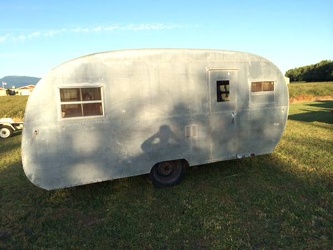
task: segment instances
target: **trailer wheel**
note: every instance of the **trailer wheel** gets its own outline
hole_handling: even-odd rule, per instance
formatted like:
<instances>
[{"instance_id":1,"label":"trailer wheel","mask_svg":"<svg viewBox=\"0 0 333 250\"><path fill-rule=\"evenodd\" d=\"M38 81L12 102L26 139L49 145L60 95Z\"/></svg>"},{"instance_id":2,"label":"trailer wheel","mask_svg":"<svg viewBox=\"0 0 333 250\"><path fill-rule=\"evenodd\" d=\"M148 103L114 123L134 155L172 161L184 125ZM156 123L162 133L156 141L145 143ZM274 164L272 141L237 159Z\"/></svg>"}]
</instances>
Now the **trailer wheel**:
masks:
<instances>
[{"instance_id":1,"label":"trailer wheel","mask_svg":"<svg viewBox=\"0 0 333 250\"><path fill-rule=\"evenodd\" d=\"M184 161L180 160L176 160L174 161L167 161L159 163L156 164L152 169L150 173L150 177L152 181L154 186L158 188L169 187L179 184L183 179L185 174L185 165Z\"/></svg>"},{"instance_id":2,"label":"trailer wheel","mask_svg":"<svg viewBox=\"0 0 333 250\"><path fill-rule=\"evenodd\" d=\"M13 132L13 129L11 127L7 126L2 126L0 129L0 137L4 139L6 138L10 138L8 137L12 136Z\"/></svg>"}]
</instances>

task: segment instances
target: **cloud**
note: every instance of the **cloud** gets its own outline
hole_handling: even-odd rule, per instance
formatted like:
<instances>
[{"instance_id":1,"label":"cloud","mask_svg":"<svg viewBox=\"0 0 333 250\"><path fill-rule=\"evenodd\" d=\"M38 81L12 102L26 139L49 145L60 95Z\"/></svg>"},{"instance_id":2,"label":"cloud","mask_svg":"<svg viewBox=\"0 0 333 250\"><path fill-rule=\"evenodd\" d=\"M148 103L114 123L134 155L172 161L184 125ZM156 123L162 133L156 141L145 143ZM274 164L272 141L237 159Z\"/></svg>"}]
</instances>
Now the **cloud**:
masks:
<instances>
[{"instance_id":1,"label":"cloud","mask_svg":"<svg viewBox=\"0 0 333 250\"><path fill-rule=\"evenodd\" d=\"M4 43L12 41L21 41L32 40L42 38L48 38L58 36L64 34L82 34L101 33L119 31L132 31L139 32L137 31L168 30L187 28L187 25L177 24L153 23L151 24L139 24L117 25L102 26L90 27L86 27L66 28L54 30L40 31L35 31L28 33L16 34L12 33L8 33L0 36L0 43Z\"/></svg>"},{"instance_id":2,"label":"cloud","mask_svg":"<svg viewBox=\"0 0 333 250\"><path fill-rule=\"evenodd\" d=\"M7 34L0 36L0 43L6 42L11 36L12 38L12 34L11 33L7 33Z\"/></svg>"}]
</instances>

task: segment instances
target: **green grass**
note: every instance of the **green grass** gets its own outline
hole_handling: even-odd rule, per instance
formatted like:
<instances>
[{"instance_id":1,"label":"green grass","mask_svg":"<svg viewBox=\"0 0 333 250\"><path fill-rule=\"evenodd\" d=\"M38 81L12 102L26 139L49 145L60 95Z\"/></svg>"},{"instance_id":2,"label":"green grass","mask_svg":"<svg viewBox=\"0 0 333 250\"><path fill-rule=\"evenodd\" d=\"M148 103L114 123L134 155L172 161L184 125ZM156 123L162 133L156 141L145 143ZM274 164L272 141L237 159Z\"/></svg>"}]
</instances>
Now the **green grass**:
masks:
<instances>
[{"instance_id":1,"label":"green grass","mask_svg":"<svg viewBox=\"0 0 333 250\"><path fill-rule=\"evenodd\" d=\"M184 181L178 186L166 189L155 189L145 176L135 177L55 191L46 191L32 185L25 176L21 164L20 151L21 135L17 133L14 137L0 141L0 189L1 194L0 249L163 249L219 249L242 248L271 249L329 249L333 243L333 116L330 112L333 108L333 101L318 102L295 104L291 104L289 119L284 136L273 154L236 161L223 162L190 168Z\"/></svg>"},{"instance_id":2,"label":"green grass","mask_svg":"<svg viewBox=\"0 0 333 250\"><path fill-rule=\"evenodd\" d=\"M321 83L292 83L288 85L290 98L295 98L302 97L306 99L307 98L317 97L330 96L333 98L333 82L325 82Z\"/></svg>"},{"instance_id":3,"label":"green grass","mask_svg":"<svg viewBox=\"0 0 333 250\"><path fill-rule=\"evenodd\" d=\"M0 96L0 118L15 118L21 120L23 119L25 106L28 99L28 96Z\"/></svg>"}]
</instances>

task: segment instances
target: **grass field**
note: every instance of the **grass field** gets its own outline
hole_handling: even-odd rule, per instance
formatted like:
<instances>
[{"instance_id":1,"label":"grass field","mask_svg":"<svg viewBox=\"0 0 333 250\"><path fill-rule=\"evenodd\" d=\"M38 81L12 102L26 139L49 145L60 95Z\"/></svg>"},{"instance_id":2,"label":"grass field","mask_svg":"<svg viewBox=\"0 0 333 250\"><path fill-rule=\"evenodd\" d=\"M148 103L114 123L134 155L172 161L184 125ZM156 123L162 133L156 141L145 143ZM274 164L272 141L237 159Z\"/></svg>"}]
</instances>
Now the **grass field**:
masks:
<instances>
[{"instance_id":1,"label":"grass field","mask_svg":"<svg viewBox=\"0 0 333 250\"><path fill-rule=\"evenodd\" d=\"M293 103L293 101L299 102L297 101L309 101L316 100L318 97L323 98L321 97L333 99L333 82L329 82L317 83L313 82L315 83L292 83L288 85L289 89L289 93L290 99Z\"/></svg>"},{"instance_id":2,"label":"grass field","mask_svg":"<svg viewBox=\"0 0 333 250\"><path fill-rule=\"evenodd\" d=\"M188 172L185 180L178 186L166 189L155 189L145 176L135 177L55 191L45 191L31 184L22 171L20 152L21 135L17 133L14 137L0 141L0 188L1 196L0 249L164 249L219 249L242 248L269 249L329 249L333 244L333 116L333 100L326 101L291 104L288 123L284 136L273 154L236 161L230 161L193 167Z\"/></svg>"},{"instance_id":3,"label":"grass field","mask_svg":"<svg viewBox=\"0 0 333 250\"><path fill-rule=\"evenodd\" d=\"M0 96L0 118L14 118L19 120L23 120L25 106L28 99L28 96Z\"/></svg>"}]
</instances>

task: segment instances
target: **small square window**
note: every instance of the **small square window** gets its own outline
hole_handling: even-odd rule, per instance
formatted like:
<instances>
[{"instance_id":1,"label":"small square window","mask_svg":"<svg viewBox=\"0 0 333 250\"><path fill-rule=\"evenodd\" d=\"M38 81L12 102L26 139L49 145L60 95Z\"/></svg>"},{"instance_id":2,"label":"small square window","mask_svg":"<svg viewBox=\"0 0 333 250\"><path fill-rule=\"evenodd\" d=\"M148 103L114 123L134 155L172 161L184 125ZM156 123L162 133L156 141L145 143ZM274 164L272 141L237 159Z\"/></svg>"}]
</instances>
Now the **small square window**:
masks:
<instances>
[{"instance_id":1,"label":"small square window","mask_svg":"<svg viewBox=\"0 0 333 250\"><path fill-rule=\"evenodd\" d=\"M223 102L230 101L230 95L229 84L229 80L219 80L215 83L217 83L217 102Z\"/></svg>"},{"instance_id":2,"label":"small square window","mask_svg":"<svg viewBox=\"0 0 333 250\"><path fill-rule=\"evenodd\" d=\"M69 89L60 89L61 102L71 102L80 101L80 93L79 89L67 88Z\"/></svg>"},{"instance_id":3,"label":"small square window","mask_svg":"<svg viewBox=\"0 0 333 250\"><path fill-rule=\"evenodd\" d=\"M83 116L97 116L95 115L99 116L102 115L102 107L101 103L89 103L87 104L83 104Z\"/></svg>"}]
</instances>

